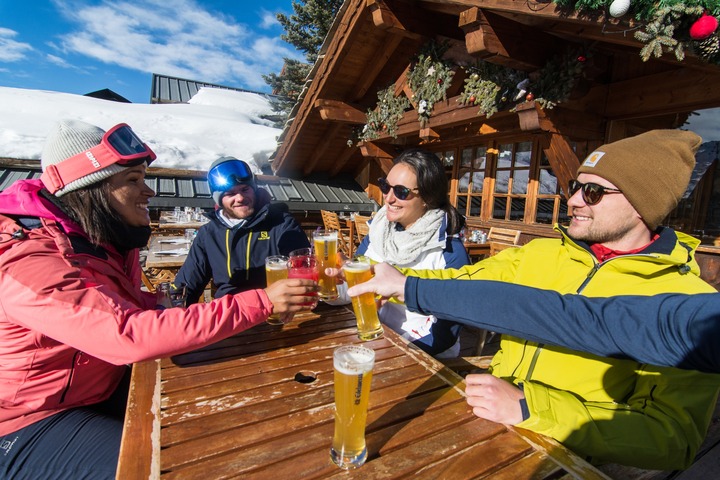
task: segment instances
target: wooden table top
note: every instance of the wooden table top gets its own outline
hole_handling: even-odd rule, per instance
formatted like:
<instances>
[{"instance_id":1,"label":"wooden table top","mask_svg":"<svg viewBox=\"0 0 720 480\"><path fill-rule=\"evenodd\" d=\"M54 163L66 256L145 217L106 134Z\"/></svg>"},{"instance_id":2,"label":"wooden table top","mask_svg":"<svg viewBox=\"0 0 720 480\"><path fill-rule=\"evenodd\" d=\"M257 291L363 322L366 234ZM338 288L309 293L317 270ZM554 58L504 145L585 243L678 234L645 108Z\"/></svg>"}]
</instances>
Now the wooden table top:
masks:
<instances>
[{"instance_id":1,"label":"wooden table top","mask_svg":"<svg viewBox=\"0 0 720 480\"><path fill-rule=\"evenodd\" d=\"M576 478L595 479L608 478L555 441L524 430L500 425L475 417L465 402L463 379L386 328L383 338L363 343L376 351L366 434L369 461L356 471L345 472L330 462L329 451L333 433L333 379L332 352L336 346L361 343L357 338L354 315L348 308L319 305L315 314L280 328L264 324L203 349L169 359L144 362L134 365L117 477L125 479L227 478L280 479L339 478L402 478L406 477L464 479L484 477L500 479L555 478L565 472Z\"/></svg>"},{"instance_id":2,"label":"wooden table top","mask_svg":"<svg viewBox=\"0 0 720 480\"><path fill-rule=\"evenodd\" d=\"M192 221L192 220L181 222L175 219L173 212L162 212L158 221L157 229L198 229L208 222L207 218L203 217L201 221Z\"/></svg>"},{"instance_id":3,"label":"wooden table top","mask_svg":"<svg viewBox=\"0 0 720 480\"><path fill-rule=\"evenodd\" d=\"M152 235L149 242L148 248L148 252L145 263L146 268L178 268L182 266L188 254L190 245L182 235L165 235L167 236ZM172 253L177 251L178 255L164 255L162 252Z\"/></svg>"}]
</instances>

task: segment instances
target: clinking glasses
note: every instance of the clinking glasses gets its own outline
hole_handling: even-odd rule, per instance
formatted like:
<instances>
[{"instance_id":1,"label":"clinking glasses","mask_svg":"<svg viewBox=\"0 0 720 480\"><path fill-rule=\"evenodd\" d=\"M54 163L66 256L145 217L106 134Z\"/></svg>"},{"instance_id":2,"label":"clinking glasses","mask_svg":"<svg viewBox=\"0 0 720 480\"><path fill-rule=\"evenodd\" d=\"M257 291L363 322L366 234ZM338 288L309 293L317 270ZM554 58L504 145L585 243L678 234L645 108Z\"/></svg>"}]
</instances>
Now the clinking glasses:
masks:
<instances>
[{"instance_id":1,"label":"clinking glasses","mask_svg":"<svg viewBox=\"0 0 720 480\"><path fill-rule=\"evenodd\" d=\"M391 188L396 198L400 200L406 200L410 193L414 191L419 191L418 188L409 188L402 185L396 185L394 186L389 184L386 179L382 177L378 179L378 184L381 191L384 195L389 193Z\"/></svg>"},{"instance_id":2,"label":"clinking glasses","mask_svg":"<svg viewBox=\"0 0 720 480\"><path fill-rule=\"evenodd\" d=\"M569 187L570 196L573 196L579 189L580 191L584 202L590 206L598 204L605 194L622 193L621 190L604 186L594 183L582 183L576 180L570 180Z\"/></svg>"},{"instance_id":3,"label":"clinking glasses","mask_svg":"<svg viewBox=\"0 0 720 480\"><path fill-rule=\"evenodd\" d=\"M47 166L41 177L43 183L52 195L70 183L83 177L114 164L120 165L124 167L132 167L146 162L148 166L156 157L155 153L137 136L127 124L122 123L113 127L104 134L100 144L73 156L57 164Z\"/></svg>"}]
</instances>

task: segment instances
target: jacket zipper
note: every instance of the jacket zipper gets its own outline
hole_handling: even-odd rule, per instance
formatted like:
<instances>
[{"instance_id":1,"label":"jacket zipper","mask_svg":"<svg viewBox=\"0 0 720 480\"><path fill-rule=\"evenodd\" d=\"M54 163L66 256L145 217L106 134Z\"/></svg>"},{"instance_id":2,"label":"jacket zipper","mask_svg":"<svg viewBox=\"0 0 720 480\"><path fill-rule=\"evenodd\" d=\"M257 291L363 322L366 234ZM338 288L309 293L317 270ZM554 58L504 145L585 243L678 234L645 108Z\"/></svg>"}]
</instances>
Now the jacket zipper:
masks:
<instances>
[{"instance_id":1,"label":"jacket zipper","mask_svg":"<svg viewBox=\"0 0 720 480\"><path fill-rule=\"evenodd\" d=\"M247 242L246 257L246 281L249 280L250 272L250 255L251 251L252 231L249 231L248 234Z\"/></svg>"},{"instance_id":2,"label":"jacket zipper","mask_svg":"<svg viewBox=\"0 0 720 480\"><path fill-rule=\"evenodd\" d=\"M63 391L59 401L60 404L64 403L65 398L68 391L70 387L74 373L76 363L78 358L81 353L80 351L76 351L73 356L70 372L66 385Z\"/></svg>"}]
</instances>

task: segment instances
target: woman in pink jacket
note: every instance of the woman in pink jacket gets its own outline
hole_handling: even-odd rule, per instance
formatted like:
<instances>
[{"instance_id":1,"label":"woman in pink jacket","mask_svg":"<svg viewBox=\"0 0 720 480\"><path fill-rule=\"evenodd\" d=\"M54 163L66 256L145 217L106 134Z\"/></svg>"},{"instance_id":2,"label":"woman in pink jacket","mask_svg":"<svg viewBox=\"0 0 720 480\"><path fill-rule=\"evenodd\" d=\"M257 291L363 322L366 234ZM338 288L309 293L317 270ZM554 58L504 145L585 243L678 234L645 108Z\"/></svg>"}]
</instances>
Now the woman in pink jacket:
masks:
<instances>
[{"instance_id":1,"label":"woman in pink jacket","mask_svg":"<svg viewBox=\"0 0 720 480\"><path fill-rule=\"evenodd\" d=\"M148 201L155 193L144 182L146 167L156 156L124 123L107 131L80 121L61 121L48 138L42 154L42 178L35 180L20 180L0 195L0 420L0 478L114 478L121 435L129 368L126 364L183 353L220 340L263 322L271 312L288 313L300 310L306 294L315 288L311 281L298 279L284 281L262 290L251 290L187 308L158 308L155 295L141 291L138 248L146 245L150 235Z\"/></svg>"}]
</instances>

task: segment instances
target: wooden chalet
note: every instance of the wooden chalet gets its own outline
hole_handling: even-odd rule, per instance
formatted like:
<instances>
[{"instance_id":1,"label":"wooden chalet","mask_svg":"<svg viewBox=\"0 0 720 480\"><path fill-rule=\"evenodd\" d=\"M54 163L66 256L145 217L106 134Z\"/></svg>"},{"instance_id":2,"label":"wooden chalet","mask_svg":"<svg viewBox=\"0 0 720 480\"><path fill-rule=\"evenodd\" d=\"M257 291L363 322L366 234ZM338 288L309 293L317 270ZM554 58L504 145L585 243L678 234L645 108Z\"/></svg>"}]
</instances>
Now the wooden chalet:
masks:
<instances>
[{"instance_id":1,"label":"wooden chalet","mask_svg":"<svg viewBox=\"0 0 720 480\"><path fill-rule=\"evenodd\" d=\"M640 53L645 44L634 38L634 31L643 28L628 17L614 18L603 13L593 16L560 10L553 2L529 0L345 0L282 136L271 166L276 174L296 178L324 171L332 177L351 173L375 201L383 202L375 180L390 171L392 158L405 148L420 145L437 152L446 165L452 203L466 215L471 228L508 227L522 230L521 244L537 236L555 236L552 225L567 220L566 188L583 158L597 146L657 128L696 128L698 118L706 119L705 130L720 104L720 66L704 62L689 49L681 62L671 53L643 60ZM704 133L703 155L686 198L665 223L703 239L699 255L705 278L716 286L720 285L720 175L716 151L720 134L715 128L715 136ZM487 94L478 80L489 70L506 79L530 79ZM442 45L442 62L450 72L422 64L424 50ZM443 86L444 96L429 107L417 92L438 91L430 82ZM395 108L396 118L377 116L381 109ZM561 95L553 101L547 92Z\"/></svg>"}]
</instances>

